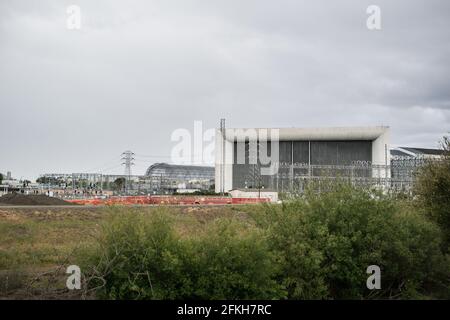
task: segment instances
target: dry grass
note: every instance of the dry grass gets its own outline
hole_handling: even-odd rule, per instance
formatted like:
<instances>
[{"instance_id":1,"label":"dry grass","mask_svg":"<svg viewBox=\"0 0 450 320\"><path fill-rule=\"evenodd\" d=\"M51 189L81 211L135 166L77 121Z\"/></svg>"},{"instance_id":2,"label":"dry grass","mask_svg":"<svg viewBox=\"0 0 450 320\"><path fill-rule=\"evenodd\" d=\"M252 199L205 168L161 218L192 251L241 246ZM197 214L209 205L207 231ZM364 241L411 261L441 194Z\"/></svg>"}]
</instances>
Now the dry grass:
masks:
<instances>
[{"instance_id":1,"label":"dry grass","mask_svg":"<svg viewBox=\"0 0 450 320\"><path fill-rule=\"evenodd\" d=\"M76 262L77 252L91 248L96 245L96 238L101 228L101 224L114 209L101 207L94 208L21 208L20 209L0 208L0 298L56 298L55 293L60 298L73 298L73 293L64 288L65 279L64 268ZM227 207L171 207L166 209L173 215L177 232L183 236L199 234L205 229L205 225L220 217L231 217L239 219L248 219L243 207ZM138 207L133 209L150 214L157 208L153 207ZM51 288L51 296L47 291Z\"/></svg>"}]
</instances>

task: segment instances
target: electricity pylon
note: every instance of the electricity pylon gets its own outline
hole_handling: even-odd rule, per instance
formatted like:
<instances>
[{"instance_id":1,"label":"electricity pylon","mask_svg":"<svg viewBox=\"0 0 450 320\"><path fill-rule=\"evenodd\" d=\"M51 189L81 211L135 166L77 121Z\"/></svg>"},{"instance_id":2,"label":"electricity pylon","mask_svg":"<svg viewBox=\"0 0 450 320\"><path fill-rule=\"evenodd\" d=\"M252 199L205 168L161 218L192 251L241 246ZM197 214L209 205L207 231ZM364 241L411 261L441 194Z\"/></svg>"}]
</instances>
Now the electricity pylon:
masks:
<instances>
[{"instance_id":1,"label":"electricity pylon","mask_svg":"<svg viewBox=\"0 0 450 320\"><path fill-rule=\"evenodd\" d=\"M131 167L132 165L133 167L135 158L134 157L135 154L131 151L126 151L122 153L122 157L121 159L123 160L122 164L123 166L124 164L125 168L124 174L127 180L125 184L125 189L126 187L125 193L129 195L129 191L131 188Z\"/></svg>"}]
</instances>

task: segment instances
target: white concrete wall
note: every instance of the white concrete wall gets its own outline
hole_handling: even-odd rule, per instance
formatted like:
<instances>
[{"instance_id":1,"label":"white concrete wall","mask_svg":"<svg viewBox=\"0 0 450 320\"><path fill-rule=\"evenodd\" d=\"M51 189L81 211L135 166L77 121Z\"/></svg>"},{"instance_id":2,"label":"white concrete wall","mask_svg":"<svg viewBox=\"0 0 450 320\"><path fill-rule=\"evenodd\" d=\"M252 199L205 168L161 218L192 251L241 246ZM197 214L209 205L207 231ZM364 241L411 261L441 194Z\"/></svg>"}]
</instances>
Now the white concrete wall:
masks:
<instances>
[{"instance_id":1,"label":"white concrete wall","mask_svg":"<svg viewBox=\"0 0 450 320\"><path fill-rule=\"evenodd\" d=\"M316 141L327 140L372 140L372 164L377 165L390 165L390 127L380 126L373 127L342 127L320 128L279 128L275 129L271 128L240 129L230 128L226 129L225 138L225 164L222 163L222 144L223 138L220 129L216 129L215 146L215 192L221 192L221 169L223 165L225 169L225 192L232 190L232 166L234 154L233 145L233 141L245 141L252 130L260 137L260 132L266 132L272 130L278 130L279 140L301 140L305 141L312 140ZM373 176L383 178L385 177L390 178L390 170L382 169L373 171ZM271 139L269 134L268 139ZM263 137L268 135L262 135Z\"/></svg>"},{"instance_id":2,"label":"white concrete wall","mask_svg":"<svg viewBox=\"0 0 450 320\"><path fill-rule=\"evenodd\" d=\"M261 190L260 192L257 190L231 190L230 193L233 198L266 198L270 199L271 202L277 202L278 200L278 192L274 191L267 191Z\"/></svg>"},{"instance_id":3,"label":"white concrete wall","mask_svg":"<svg viewBox=\"0 0 450 320\"><path fill-rule=\"evenodd\" d=\"M390 129L386 127L382 134L377 137L377 138L373 140L372 145L372 165L390 166ZM373 172L373 177L390 178L391 173L389 168L383 168L379 170L374 168Z\"/></svg>"},{"instance_id":4,"label":"white concrete wall","mask_svg":"<svg viewBox=\"0 0 450 320\"><path fill-rule=\"evenodd\" d=\"M223 163L222 152L222 145L223 139L221 134L220 129L216 129L215 138L215 192L221 192L222 178L221 170L223 166L225 174L224 180L225 184L224 187L224 191L227 192L232 189L232 168L234 153L233 142L225 140L225 163Z\"/></svg>"}]
</instances>

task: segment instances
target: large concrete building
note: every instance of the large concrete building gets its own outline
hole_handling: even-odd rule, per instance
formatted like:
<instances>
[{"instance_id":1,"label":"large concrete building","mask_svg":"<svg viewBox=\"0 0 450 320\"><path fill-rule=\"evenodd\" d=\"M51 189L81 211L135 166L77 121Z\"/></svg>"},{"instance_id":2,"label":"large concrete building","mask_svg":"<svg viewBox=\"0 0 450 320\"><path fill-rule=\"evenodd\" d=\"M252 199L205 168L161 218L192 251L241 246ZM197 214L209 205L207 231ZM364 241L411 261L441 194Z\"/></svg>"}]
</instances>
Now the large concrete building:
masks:
<instances>
[{"instance_id":1,"label":"large concrete building","mask_svg":"<svg viewBox=\"0 0 450 320\"><path fill-rule=\"evenodd\" d=\"M227 192L234 189L251 188L264 188L277 190L300 179L310 179L325 175L359 175L363 178L390 178L389 127L378 126L374 127L346 127L324 128L276 128L238 129L234 128L216 129L216 147L215 186L216 192ZM356 165L368 169L357 173L353 169Z\"/></svg>"}]
</instances>

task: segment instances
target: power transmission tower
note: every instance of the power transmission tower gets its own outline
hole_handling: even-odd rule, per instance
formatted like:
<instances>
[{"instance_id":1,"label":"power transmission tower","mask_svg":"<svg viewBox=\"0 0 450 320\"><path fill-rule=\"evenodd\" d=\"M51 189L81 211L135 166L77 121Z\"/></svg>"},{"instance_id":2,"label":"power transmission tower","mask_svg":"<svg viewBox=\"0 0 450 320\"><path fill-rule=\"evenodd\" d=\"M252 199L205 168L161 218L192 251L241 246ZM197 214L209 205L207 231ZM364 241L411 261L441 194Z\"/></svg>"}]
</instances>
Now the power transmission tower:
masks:
<instances>
[{"instance_id":1,"label":"power transmission tower","mask_svg":"<svg viewBox=\"0 0 450 320\"><path fill-rule=\"evenodd\" d=\"M135 158L134 157L135 154L131 151L126 151L122 153L122 157L121 159L123 160L122 164L123 166L124 164L125 168L124 174L127 180L125 184L125 189L126 187L125 193L129 195L129 191L131 188L131 167L132 165L133 167Z\"/></svg>"}]
</instances>

